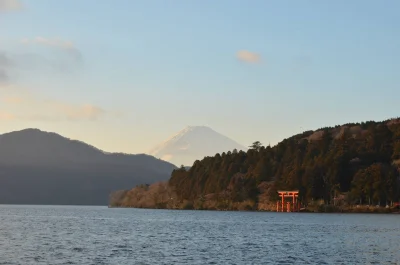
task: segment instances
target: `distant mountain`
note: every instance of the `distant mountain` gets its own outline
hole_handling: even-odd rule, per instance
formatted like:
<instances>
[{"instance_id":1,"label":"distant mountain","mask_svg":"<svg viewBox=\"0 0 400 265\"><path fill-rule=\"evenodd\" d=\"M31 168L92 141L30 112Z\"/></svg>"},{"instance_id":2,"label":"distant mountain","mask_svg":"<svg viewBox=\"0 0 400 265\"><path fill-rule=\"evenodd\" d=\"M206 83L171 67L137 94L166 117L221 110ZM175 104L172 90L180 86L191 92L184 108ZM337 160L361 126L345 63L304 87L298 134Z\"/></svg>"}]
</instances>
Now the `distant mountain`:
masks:
<instances>
[{"instance_id":1,"label":"distant mountain","mask_svg":"<svg viewBox=\"0 0 400 265\"><path fill-rule=\"evenodd\" d=\"M188 126L164 142L160 144L147 153L151 155L179 166L180 165L191 166L194 161L203 159L206 156L213 156L217 153L231 151L234 149L247 151L247 148L206 126Z\"/></svg>"},{"instance_id":2,"label":"distant mountain","mask_svg":"<svg viewBox=\"0 0 400 265\"><path fill-rule=\"evenodd\" d=\"M111 191L146 183L150 184L159 181L168 179L172 171L176 167L172 164L144 154L134 155L118 153L106 153L94 147L79 141L69 139L54 133L44 132L37 129L27 129L0 135L0 204L61 204L84 205L106 205Z\"/></svg>"}]
</instances>

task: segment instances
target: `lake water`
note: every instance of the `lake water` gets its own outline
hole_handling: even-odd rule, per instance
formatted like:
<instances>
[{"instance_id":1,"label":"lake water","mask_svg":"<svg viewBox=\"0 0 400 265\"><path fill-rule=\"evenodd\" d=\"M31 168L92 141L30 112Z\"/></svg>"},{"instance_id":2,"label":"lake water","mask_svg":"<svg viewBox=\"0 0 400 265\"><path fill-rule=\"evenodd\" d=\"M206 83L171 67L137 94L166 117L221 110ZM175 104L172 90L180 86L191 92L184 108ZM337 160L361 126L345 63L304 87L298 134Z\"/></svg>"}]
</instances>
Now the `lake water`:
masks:
<instances>
[{"instance_id":1,"label":"lake water","mask_svg":"<svg viewBox=\"0 0 400 265\"><path fill-rule=\"evenodd\" d=\"M165 264L328 264L400 264L400 215L270 213L258 212L169 211L165 210L119 209L109 209L104 207L46 206L0 206L0 264Z\"/></svg>"}]
</instances>

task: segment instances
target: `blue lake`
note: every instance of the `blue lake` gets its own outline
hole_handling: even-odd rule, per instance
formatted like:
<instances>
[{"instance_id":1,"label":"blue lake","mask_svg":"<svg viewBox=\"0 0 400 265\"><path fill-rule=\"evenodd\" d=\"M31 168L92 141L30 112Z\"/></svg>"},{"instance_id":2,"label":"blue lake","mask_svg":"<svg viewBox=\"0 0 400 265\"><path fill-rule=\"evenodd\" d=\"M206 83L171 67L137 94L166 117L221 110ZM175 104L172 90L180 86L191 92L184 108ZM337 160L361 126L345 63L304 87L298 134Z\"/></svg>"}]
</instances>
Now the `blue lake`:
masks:
<instances>
[{"instance_id":1,"label":"blue lake","mask_svg":"<svg viewBox=\"0 0 400 265\"><path fill-rule=\"evenodd\" d=\"M106 207L54 206L18 206L2 205L0 209L0 264L169 264L347 264L400 264L400 215L356 214L315 214L293 213L239 212L145 210L141 209L110 209Z\"/></svg>"}]
</instances>

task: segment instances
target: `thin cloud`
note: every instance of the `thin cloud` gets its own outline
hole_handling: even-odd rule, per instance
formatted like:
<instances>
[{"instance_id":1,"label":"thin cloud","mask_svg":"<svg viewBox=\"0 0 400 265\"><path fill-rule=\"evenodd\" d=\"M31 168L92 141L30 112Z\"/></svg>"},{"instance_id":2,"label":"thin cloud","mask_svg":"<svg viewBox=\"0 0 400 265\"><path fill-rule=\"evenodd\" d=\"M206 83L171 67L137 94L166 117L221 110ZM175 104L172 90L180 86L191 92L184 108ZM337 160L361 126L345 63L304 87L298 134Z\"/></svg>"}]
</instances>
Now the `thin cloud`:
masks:
<instances>
[{"instance_id":1,"label":"thin cloud","mask_svg":"<svg viewBox=\"0 0 400 265\"><path fill-rule=\"evenodd\" d=\"M59 113L67 119L70 120L96 120L103 116L106 112L101 108L97 106L89 104L78 105L74 105L57 102L51 102L50 104L52 109L58 110Z\"/></svg>"},{"instance_id":2,"label":"thin cloud","mask_svg":"<svg viewBox=\"0 0 400 265\"><path fill-rule=\"evenodd\" d=\"M236 55L237 59L244 62L249 63L257 63L261 62L261 57L259 54L245 50L241 50L236 53Z\"/></svg>"},{"instance_id":3,"label":"thin cloud","mask_svg":"<svg viewBox=\"0 0 400 265\"><path fill-rule=\"evenodd\" d=\"M73 71L77 67L77 63L75 59L72 61L62 57L57 56L49 57L44 56L40 54L32 53L22 53L18 54L15 54L9 57L13 60L15 70L23 70L31 72L43 71L48 72L52 72L57 71L55 72L65 73ZM7 69L11 70L11 66Z\"/></svg>"},{"instance_id":4,"label":"thin cloud","mask_svg":"<svg viewBox=\"0 0 400 265\"><path fill-rule=\"evenodd\" d=\"M64 51L69 54L77 60L79 61L82 60L82 55L78 48L70 41L62 40L61 39L53 38L35 37L37 38L29 39L26 38L21 41L21 43L26 44L34 44L39 45L56 48Z\"/></svg>"},{"instance_id":5,"label":"thin cloud","mask_svg":"<svg viewBox=\"0 0 400 265\"><path fill-rule=\"evenodd\" d=\"M4 97L5 99L6 92L12 91L12 90L14 86L13 86L9 84L4 84L0 83L0 95L5 95L2 97L0 97L0 100L1 102Z\"/></svg>"},{"instance_id":6,"label":"thin cloud","mask_svg":"<svg viewBox=\"0 0 400 265\"><path fill-rule=\"evenodd\" d=\"M40 53L25 52L11 53L0 49L0 83L3 84L7 82L12 82L12 77L29 74L35 74L39 72L51 73L55 71L62 73L70 73L78 69L82 62L82 53L74 46L72 42L55 39L49 39L38 37L32 40L26 39L21 43L35 45L40 45L49 48L57 49L57 53Z\"/></svg>"},{"instance_id":7,"label":"thin cloud","mask_svg":"<svg viewBox=\"0 0 400 265\"><path fill-rule=\"evenodd\" d=\"M108 112L100 107L90 104L73 104L52 100L45 100L30 96L21 97L19 96L5 96L0 99L0 101L4 103L11 109L15 109L15 111L1 112L2 115L0 120L49 121L82 121L97 120L103 118Z\"/></svg>"},{"instance_id":8,"label":"thin cloud","mask_svg":"<svg viewBox=\"0 0 400 265\"><path fill-rule=\"evenodd\" d=\"M8 96L1 98L1 100L3 103L10 104L19 104L24 102L24 99L20 97L12 96Z\"/></svg>"},{"instance_id":9,"label":"thin cloud","mask_svg":"<svg viewBox=\"0 0 400 265\"><path fill-rule=\"evenodd\" d=\"M6 71L5 70L0 68L0 84L2 84L8 82L9 78L9 77Z\"/></svg>"},{"instance_id":10,"label":"thin cloud","mask_svg":"<svg viewBox=\"0 0 400 265\"><path fill-rule=\"evenodd\" d=\"M9 79L9 75L7 71L12 65L11 61L9 59L5 54L0 52L0 84L6 83Z\"/></svg>"},{"instance_id":11,"label":"thin cloud","mask_svg":"<svg viewBox=\"0 0 400 265\"><path fill-rule=\"evenodd\" d=\"M4 52L0 52L0 68L7 67L11 66L12 64L11 60L8 57Z\"/></svg>"},{"instance_id":12,"label":"thin cloud","mask_svg":"<svg viewBox=\"0 0 400 265\"><path fill-rule=\"evenodd\" d=\"M0 121L10 121L15 119L14 115L10 113L3 111L0 110Z\"/></svg>"},{"instance_id":13,"label":"thin cloud","mask_svg":"<svg viewBox=\"0 0 400 265\"><path fill-rule=\"evenodd\" d=\"M15 11L23 9L23 7L22 3L18 0L0 0L0 12L5 11Z\"/></svg>"}]
</instances>

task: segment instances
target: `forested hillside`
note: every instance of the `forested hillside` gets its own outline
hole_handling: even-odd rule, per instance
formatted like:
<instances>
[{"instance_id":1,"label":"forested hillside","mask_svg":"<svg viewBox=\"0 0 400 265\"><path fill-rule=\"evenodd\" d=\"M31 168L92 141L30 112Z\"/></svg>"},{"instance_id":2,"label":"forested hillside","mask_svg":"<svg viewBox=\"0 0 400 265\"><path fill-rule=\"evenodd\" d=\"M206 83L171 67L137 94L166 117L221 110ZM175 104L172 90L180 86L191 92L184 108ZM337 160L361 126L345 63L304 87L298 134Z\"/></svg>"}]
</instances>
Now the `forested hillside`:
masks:
<instances>
[{"instance_id":1,"label":"forested hillside","mask_svg":"<svg viewBox=\"0 0 400 265\"><path fill-rule=\"evenodd\" d=\"M267 209L272 207L276 199L278 189L300 189L300 200L305 205L311 201L322 200L327 204L333 203L333 198L342 198L342 203L353 204L375 204L386 205L399 200L400 134L400 119L392 119L381 122L368 122L349 124L305 132L286 139L273 147L265 147L259 142L255 142L247 152L233 150L194 162L193 166L188 171L184 168L174 170L168 183L164 185L158 184L156 189L145 185L124 193L117 199L112 200L112 204L119 206L178 208L235 209ZM142 189L142 196L148 196L146 205L139 204L141 196L131 197ZM152 196L146 194L146 190L151 191Z\"/></svg>"},{"instance_id":2,"label":"forested hillside","mask_svg":"<svg viewBox=\"0 0 400 265\"><path fill-rule=\"evenodd\" d=\"M94 147L82 142L69 139L57 134L33 129L27 129L0 135L0 204L7 204L88 205L107 205L110 192L114 190L146 182L154 182L168 179L175 166L166 162L144 154L135 155L115 153L106 153Z\"/></svg>"}]
</instances>

